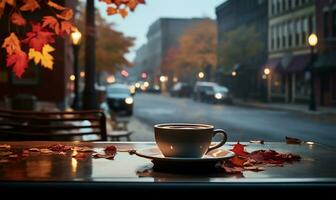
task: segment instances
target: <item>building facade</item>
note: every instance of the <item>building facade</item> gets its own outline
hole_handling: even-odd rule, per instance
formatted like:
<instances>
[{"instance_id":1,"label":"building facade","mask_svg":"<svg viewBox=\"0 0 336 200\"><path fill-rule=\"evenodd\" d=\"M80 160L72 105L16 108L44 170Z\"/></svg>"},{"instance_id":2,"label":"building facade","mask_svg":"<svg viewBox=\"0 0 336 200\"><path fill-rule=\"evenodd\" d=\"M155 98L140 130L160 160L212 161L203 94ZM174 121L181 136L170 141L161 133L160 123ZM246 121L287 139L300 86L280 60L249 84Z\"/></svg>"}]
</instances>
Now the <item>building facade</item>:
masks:
<instances>
[{"instance_id":1,"label":"building facade","mask_svg":"<svg viewBox=\"0 0 336 200\"><path fill-rule=\"evenodd\" d=\"M147 33L147 43L138 50L135 60L136 62L136 67L139 67L140 71L148 74L148 80L154 84L160 84L160 77L163 76L167 77L167 85L168 87L172 85L173 77L173 73L168 67L164 65L164 61L165 57L171 49L178 47L178 41L179 39L187 29L205 20L210 20L207 18L160 18L153 23L150 27Z\"/></svg>"},{"instance_id":2,"label":"building facade","mask_svg":"<svg viewBox=\"0 0 336 200\"><path fill-rule=\"evenodd\" d=\"M267 38L268 30L268 21L267 17L268 9L268 0L229 0L216 7L216 12L218 28L218 58L217 81L229 87L236 96L246 98L260 98L263 92L261 78L259 72L261 68L267 59L267 46L268 42ZM253 27L257 32L262 48L254 58L255 59L243 59L237 60L235 66L224 66L223 60L221 58L220 46L228 33L239 28L240 27ZM233 68L234 72L226 70L226 68Z\"/></svg>"},{"instance_id":3,"label":"building facade","mask_svg":"<svg viewBox=\"0 0 336 200\"><path fill-rule=\"evenodd\" d=\"M269 88L268 99L270 101L278 101L292 103L305 102L309 101L310 88L309 83L309 73L306 68L311 64L310 49L308 42L309 35L316 32L316 8L314 0L295 0L291 1L285 0L271 0L269 6L269 24L268 37L269 41L268 52L268 61L264 67L270 69L270 75L266 78L269 79Z\"/></svg>"},{"instance_id":4,"label":"building facade","mask_svg":"<svg viewBox=\"0 0 336 200\"><path fill-rule=\"evenodd\" d=\"M314 67L316 70L315 91L316 97L317 104L329 106L331 105L336 106L336 41L336 0L317 0L316 3L316 15L317 33L319 40L318 47L318 54Z\"/></svg>"}]
</instances>

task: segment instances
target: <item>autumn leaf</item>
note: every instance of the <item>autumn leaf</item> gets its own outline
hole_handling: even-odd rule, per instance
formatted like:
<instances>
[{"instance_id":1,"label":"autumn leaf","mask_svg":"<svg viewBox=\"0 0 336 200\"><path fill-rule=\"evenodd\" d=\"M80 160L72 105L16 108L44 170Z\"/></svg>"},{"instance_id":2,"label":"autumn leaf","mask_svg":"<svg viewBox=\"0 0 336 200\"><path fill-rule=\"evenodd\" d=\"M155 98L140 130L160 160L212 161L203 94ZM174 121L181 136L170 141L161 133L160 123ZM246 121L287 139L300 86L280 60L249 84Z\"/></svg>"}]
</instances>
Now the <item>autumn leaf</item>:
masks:
<instances>
[{"instance_id":1,"label":"autumn leaf","mask_svg":"<svg viewBox=\"0 0 336 200\"><path fill-rule=\"evenodd\" d=\"M21 77L25 70L28 66L28 58L26 53L20 50L18 51L17 51L13 54L12 55L8 55L7 58L6 66L9 67L13 65L13 70L17 77Z\"/></svg>"},{"instance_id":2,"label":"autumn leaf","mask_svg":"<svg viewBox=\"0 0 336 200\"><path fill-rule=\"evenodd\" d=\"M32 25L32 31L26 34L27 38L21 41L24 43L27 43L30 48L33 48L38 51L42 51L43 46L48 43L54 43L55 41L53 37L54 34L51 32L46 31L42 29L41 25L38 23Z\"/></svg>"},{"instance_id":3,"label":"autumn leaf","mask_svg":"<svg viewBox=\"0 0 336 200\"><path fill-rule=\"evenodd\" d=\"M238 143L234 145L233 149L230 151L233 151L236 155L246 157L248 154L249 153L245 151L245 146L241 144L238 142Z\"/></svg>"},{"instance_id":4,"label":"autumn leaf","mask_svg":"<svg viewBox=\"0 0 336 200\"><path fill-rule=\"evenodd\" d=\"M31 11L31 12L35 11L35 10L40 8L40 7L39 3L35 0L24 0L24 5L20 7L20 10L23 11Z\"/></svg>"},{"instance_id":5,"label":"autumn leaf","mask_svg":"<svg viewBox=\"0 0 336 200\"><path fill-rule=\"evenodd\" d=\"M127 6L131 9L129 10L134 11L138 4L138 1L136 0L129 0L129 3L128 1Z\"/></svg>"},{"instance_id":6,"label":"autumn leaf","mask_svg":"<svg viewBox=\"0 0 336 200\"><path fill-rule=\"evenodd\" d=\"M70 34L73 29L73 27L72 23L71 23L67 21L62 21L61 24L61 33L65 33Z\"/></svg>"},{"instance_id":7,"label":"autumn leaf","mask_svg":"<svg viewBox=\"0 0 336 200\"><path fill-rule=\"evenodd\" d=\"M48 44L47 44L43 46L42 52L36 51L35 49L31 48L29 50L29 60L31 60L33 59L35 64L37 64L42 63L40 64L44 67L52 70L53 68L53 59L54 59L52 55L50 55L50 52L54 51L55 49L51 46Z\"/></svg>"},{"instance_id":8,"label":"autumn leaf","mask_svg":"<svg viewBox=\"0 0 336 200\"><path fill-rule=\"evenodd\" d=\"M18 51L21 51L20 41L18 39L15 33L11 33L7 38L6 37L2 46L2 48L6 48L6 51L8 55L11 55Z\"/></svg>"},{"instance_id":9,"label":"autumn leaf","mask_svg":"<svg viewBox=\"0 0 336 200\"><path fill-rule=\"evenodd\" d=\"M45 28L43 27L47 27L51 28L58 36L61 33L60 28L59 22L58 21L55 17L51 16L46 16L43 18L43 22L42 27Z\"/></svg>"},{"instance_id":10,"label":"autumn leaf","mask_svg":"<svg viewBox=\"0 0 336 200\"><path fill-rule=\"evenodd\" d=\"M129 12L125 9L119 9L118 11L120 15L124 18L127 17L128 13Z\"/></svg>"},{"instance_id":11,"label":"autumn leaf","mask_svg":"<svg viewBox=\"0 0 336 200\"><path fill-rule=\"evenodd\" d=\"M73 17L73 13L72 9L67 9L61 12L63 13L60 14L56 14L57 18L65 20L69 20Z\"/></svg>"},{"instance_id":12,"label":"autumn leaf","mask_svg":"<svg viewBox=\"0 0 336 200\"><path fill-rule=\"evenodd\" d=\"M118 10L116 8L112 7L108 7L107 9L107 13L108 15L112 15L116 14Z\"/></svg>"},{"instance_id":13,"label":"autumn leaf","mask_svg":"<svg viewBox=\"0 0 336 200\"><path fill-rule=\"evenodd\" d=\"M11 18L11 22L16 25L21 26L22 26L26 25L26 21L22 16L21 14L15 12L15 13L12 14Z\"/></svg>"},{"instance_id":14,"label":"autumn leaf","mask_svg":"<svg viewBox=\"0 0 336 200\"><path fill-rule=\"evenodd\" d=\"M66 10L66 8L58 4L54 3L54 2L49 0L47 4L51 7L52 7L58 10Z\"/></svg>"}]
</instances>

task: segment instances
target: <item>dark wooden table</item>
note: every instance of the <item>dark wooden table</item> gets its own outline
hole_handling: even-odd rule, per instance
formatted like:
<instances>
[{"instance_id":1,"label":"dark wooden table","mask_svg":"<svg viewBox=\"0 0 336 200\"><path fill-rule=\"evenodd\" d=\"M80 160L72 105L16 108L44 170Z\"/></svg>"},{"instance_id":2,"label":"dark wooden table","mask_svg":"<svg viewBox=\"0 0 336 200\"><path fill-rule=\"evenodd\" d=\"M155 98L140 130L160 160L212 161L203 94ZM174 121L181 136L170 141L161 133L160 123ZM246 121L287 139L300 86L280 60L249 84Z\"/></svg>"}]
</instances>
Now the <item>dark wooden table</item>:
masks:
<instances>
[{"instance_id":1,"label":"dark wooden table","mask_svg":"<svg viewBox=\"0 0 336 200\"><path fill-rule=\"evenodd\" d=\"M291 164L287 164L283 167L268 167L265 171L257 172L246 171L240 176L228 175L224 173L213 172L201 173L183 173L157 172L151 170L152 164L150 160L139 157L135 155L130 155L127 151L133 149L139 149L153 146L155 143L139 143L121 142L109 143L105 142L101 143L62 142L61 144L70 145L82 145L92 147L99 151L105 147L112 144L116 145L119 150L114 160L100 159L95 159L90 156L77 160L70 155L60 155L56 154L48 155L37 154L7 163L0 164L0 189L20 188L32 188L43 187L50 188L54 187L65 188L95 188L103 189L112 188L120 190L136 189L140 190L149 188L166 189L172 188L183 189L191 189L196 190L204 188L208 189L259 188L280 188L284 187L289 188L303 189L308 187L323 188L334 188L336 184L336 150L316 144L312 145L305 144L297 145L290 145L283 143L247 144L246 150L250 151L261 149L272 149L282 152L288 152L298 154L302 157L302 161ZM0 144L10 144L15 151L21 151L28 148L35 147L41 147L59 143L61 142L0 142ZM232 144L225 145L224 149L230 149Z\"/></svg>"}]
</instances>

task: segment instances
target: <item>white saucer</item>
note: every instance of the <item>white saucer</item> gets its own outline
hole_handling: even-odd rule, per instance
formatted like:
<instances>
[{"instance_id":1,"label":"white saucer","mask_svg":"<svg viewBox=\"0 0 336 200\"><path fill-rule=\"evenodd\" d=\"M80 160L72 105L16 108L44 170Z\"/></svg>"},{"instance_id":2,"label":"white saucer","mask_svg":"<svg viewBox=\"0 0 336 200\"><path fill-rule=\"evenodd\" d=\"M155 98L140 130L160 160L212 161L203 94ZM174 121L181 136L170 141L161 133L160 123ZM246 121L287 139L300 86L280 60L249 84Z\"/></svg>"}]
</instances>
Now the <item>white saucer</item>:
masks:
<instances>
[{"instance_id":1,"label":"white saucer","mask_svg":"<svg viewBox=\"0 0 336 200\"><path fill-rule=\"evenodd\" d=\"M155 161L162 162L169 162L188 163L190 162L195 163L195 162L199 163L216 162L227 159L232 158L235 154L234 152L222 149L216 149L207 153L206 155L201 158L186 158L168 157L164 157L158 148L159 147L154 147L152 148L143 149L139 150L136 150L135 154L141 157L150 159L155 162Z\"/></svg>"}]
</instances>

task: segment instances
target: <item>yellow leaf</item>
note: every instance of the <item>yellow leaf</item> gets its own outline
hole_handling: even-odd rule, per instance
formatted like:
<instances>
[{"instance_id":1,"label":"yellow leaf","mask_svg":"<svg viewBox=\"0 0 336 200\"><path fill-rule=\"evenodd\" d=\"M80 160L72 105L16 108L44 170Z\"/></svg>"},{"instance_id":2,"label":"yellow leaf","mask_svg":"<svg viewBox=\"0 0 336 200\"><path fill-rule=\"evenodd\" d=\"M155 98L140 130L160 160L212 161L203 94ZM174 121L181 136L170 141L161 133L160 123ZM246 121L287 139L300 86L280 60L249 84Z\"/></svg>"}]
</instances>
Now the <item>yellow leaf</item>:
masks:
<instances>
[{"instance_id":1,"label":"yellow leaf","mask_svg":"<svg viewBox=\"0 0 336 200\"><path fill-rule=\"evenodd\" d=\"M42 54L41 65L44 66L44 67L52 70L53 68L53 59L54 59L52 55L48 54L56 49L53 48L53 47L48 44L44 45L44 46L42 50Z\"/></svg>"},{"instance_id":2,"label":"yellow leaf","mask_svg":"<svg viewBox=\"0 0 336 200\"><path fill-rule=\"evenodd\" d=\"M29 60L34 59L34 63L37 65L41 60L42 59L42 55L41 52L37 51L36 52L34 48L30 48L29 51L29 55L28 53L29 59Z\"/></svg>"},{"instance_id":3,"label":"yellow leaf","mask_svg":"<svg viewBox=\"0 0 336 200\"><path fill-rule=\"evenodd\" d=\"M20 41L18 39L15 33L11 33L7 38L6 37L2 46L2 48L6 48L7 53L10 55L14 54L17 51L21 51Z\"/></svg>"},{"instance_id":4,"label":"yellow leaf","mask_svg":"<svg viewBox=\"0 0 336 200\"><path fill-rule=\"evenodd\" d=\"M32 48L29 49L29 60L34 59L34 63L37 64L42 63L40 64L44 67L52 70L53 68L53 56L49 53L55 50L53 47L48 44L47 44L43 46L42 53Z\"/></svg>"}]
</instances>

